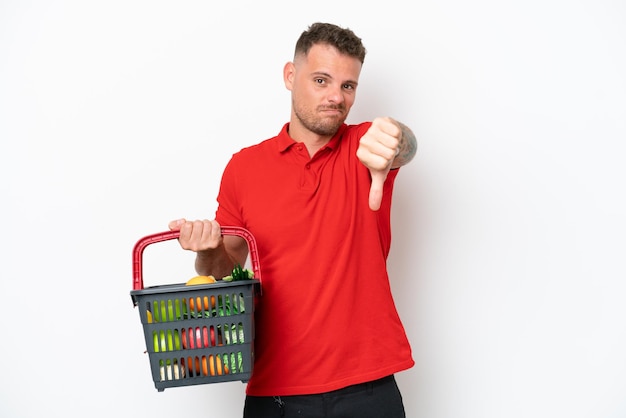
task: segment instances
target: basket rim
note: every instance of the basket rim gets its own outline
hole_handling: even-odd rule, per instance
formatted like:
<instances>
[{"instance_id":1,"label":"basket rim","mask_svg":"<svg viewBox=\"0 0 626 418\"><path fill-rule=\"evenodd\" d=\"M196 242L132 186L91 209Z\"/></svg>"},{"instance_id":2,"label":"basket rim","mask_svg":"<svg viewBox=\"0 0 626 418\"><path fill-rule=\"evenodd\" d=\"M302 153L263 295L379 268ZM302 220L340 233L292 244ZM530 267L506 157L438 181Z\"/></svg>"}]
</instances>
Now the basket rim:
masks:
<instances>
[{"instance_id":1,"label":"basket rim","mask_svg":"<svg viewBox=\"0 0 626 418\"><path fill-rule=\"evenodd\" d=\"M179 292L191 292L205 290L226 288L229 287L254 286L260 286L261 280L252 278L254 279L250 279L228 282L219 280L213 283L201 284L190 286L184 283L168 284L156 285L130 291L130 295L157 294L161 294Z\"/></svg>"}]
</instances>

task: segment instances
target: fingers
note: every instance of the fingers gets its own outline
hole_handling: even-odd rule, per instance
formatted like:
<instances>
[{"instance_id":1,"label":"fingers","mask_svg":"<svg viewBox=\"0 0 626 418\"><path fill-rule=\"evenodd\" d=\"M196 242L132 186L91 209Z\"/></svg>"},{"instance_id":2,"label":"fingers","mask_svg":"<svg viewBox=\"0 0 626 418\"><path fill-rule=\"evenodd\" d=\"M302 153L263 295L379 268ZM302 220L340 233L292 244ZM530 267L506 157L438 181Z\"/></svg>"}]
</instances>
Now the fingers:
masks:
<instances>
[{"instance_id":1,"label":"fingers","mask_svg":"<svg viewBox=\"0 0 626 418\"><path fill-rule=\"evenodd\" d=\"M357 152L358 157L364 165L371 169L383 170L390 164L391 164L398 153L399 149L400 140L402 132L397 123L390 118L376 118L366 133L360 140L359 150Z\"/></svg>"},{"instance_id":2,"label":"fingers","mask_svg":"<svg viewBox=\"0 0 626 418\"><path fill-rule=\"evenodd\" d=\"M171 231L175 231L180 230L180 226L184 224L187 221L183 218L175 220L169 222L168 227Z\"/></svg>"},{"instance_id":3,"label":"fingers","mask_svg":"<svg viewBox=\"0 0 626 418\"><path fill-rule=\"evenodd\" d=\"M192 227L191 236L194 241L198 240L201 244L203 248L205 246L202 244L209 245L217 241L221 238L221 229L219 224L215 221L209 221L207 220L199 221L198 220L193 222Z\"/></svg>"},{"instance_id":4,"label":"fingers","mask_svg":"<svg viewBox=\"0 0 626 418\"><path fill-rule=\"evenodd\" d=\"M180 231L178 240L182 248L187 250L191 250L196 252L214 248L220 245L222 241L221 228L217 221L202 220L188 221L184 219L179 219L169 223L170 230L176 230Z\"/></svg>"},{"instance_id":5,"label":"fingers","mask_svg":"<svg viewBox=\"0 0 626 418\"><path fill-rule=\"evenodd\" d=\"M372 123L371 129L377 145L380 147L378 149L388 158L392 158L396 155L402 133L400 126L391 118L386 117L384 118L376 118Z\"/></svg>"}]
</instances>

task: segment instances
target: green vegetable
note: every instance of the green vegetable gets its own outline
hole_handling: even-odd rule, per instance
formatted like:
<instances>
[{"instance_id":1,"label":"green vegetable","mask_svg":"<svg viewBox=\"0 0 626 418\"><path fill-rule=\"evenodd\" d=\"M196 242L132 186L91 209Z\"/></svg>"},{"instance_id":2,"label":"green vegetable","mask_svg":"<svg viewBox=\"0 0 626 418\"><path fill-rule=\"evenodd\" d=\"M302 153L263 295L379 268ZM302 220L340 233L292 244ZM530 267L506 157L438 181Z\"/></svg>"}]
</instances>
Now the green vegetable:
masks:
<instances>
[{"instance_id":1,"label":"green vegetable","mask_svg":"<svg viewBox=\"0 0 626 418\"><path fill-rule=\"evenodd\" d=\"M246 280L254 278L254 274L251 270L247 269L243 269L241 265L237 264L234 268L230 277L228 281L233 281ZM221 279L225 281L226 278Z\"/></svg>"},{"instance_id":2,"label":"green vegetable","mask_svg":"<svg viewBox=\"0 0 626 418\"><path fill-rule=\"evenodd\" d=\"M230 356L224 356L224 361L226 365L230 368L232 372L237 373L244 373L243 366L243 358L241 352L237 352L235 358L235 353L231 353Z\"/></svg>"},{"instance_id":3,"label":"green vegetable","mask_svg":"<svg viewBox=\"0 0 626 418\"><path fill-rule=\"evenodd\" d=\"M225 341L227 345L234 344L239 344L244 343L244 333L243 324L239 323L240 324L230 324L229 329L225 329ZM227 324L224 326L228 326Z\"/></svg>"}]
</instances>

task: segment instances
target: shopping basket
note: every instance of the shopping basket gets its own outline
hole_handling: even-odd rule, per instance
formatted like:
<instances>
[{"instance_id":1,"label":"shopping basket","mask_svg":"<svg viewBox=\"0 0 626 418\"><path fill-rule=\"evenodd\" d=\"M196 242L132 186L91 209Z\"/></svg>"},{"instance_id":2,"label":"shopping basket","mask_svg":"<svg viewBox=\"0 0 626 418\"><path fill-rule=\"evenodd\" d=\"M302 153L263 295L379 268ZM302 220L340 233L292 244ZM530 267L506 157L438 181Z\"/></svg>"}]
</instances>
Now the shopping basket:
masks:
<instances>
[{"instance_id":1,"label":"shopping basket","mask_svg":"<svg viewBox=\"0 0 626 418\"><path fill-rule=\"evenodd\" d=\"M247 241L254 278L229 282L219 280L215 283L190 285L184 283L161 285L144 288L142 273L143 252L148 245L179 238L179 231L167 231L146 236L135 244L133 252L133 289L130 293L134 306L138 308L144 334L151 372L156 389L160 392L167 388L239 380L247 383L254 367L254 313L255 301L261 290L261 274L256 242L252 234L243 227L221 227L222 235L234 235L242 237Z\"/></svg>"}]
</instances>

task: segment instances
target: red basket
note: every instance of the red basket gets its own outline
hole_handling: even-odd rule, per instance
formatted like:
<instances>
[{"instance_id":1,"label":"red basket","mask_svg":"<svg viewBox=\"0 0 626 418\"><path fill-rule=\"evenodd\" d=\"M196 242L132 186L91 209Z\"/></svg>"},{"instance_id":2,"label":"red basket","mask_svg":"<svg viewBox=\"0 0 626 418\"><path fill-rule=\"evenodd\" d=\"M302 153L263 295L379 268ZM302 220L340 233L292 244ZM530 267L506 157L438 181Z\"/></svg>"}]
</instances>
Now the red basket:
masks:
<instances>
[{"instance_id":1,"label":"red basket","mask_svg":"<svg viewBox=\"0 0 626 418\"><path fill-rule=\"evenodd\" d=\"M223 234L243 237L247 241L254 279L187 286L183 283L155 286L144 288L142 273L142 262L143 252L148 245L179 238L179 231L168 231L146 236L136 243L133 252L133 289L130 293L134 306L138 308L150 362L151 373L156 389L161 392L166 388L239 380L246 383L251 375L254 363L254 314L255 300L261 289L261 274L256 242L252 234L242 227L220 227Z\"/></svg>"}]
</instances>

